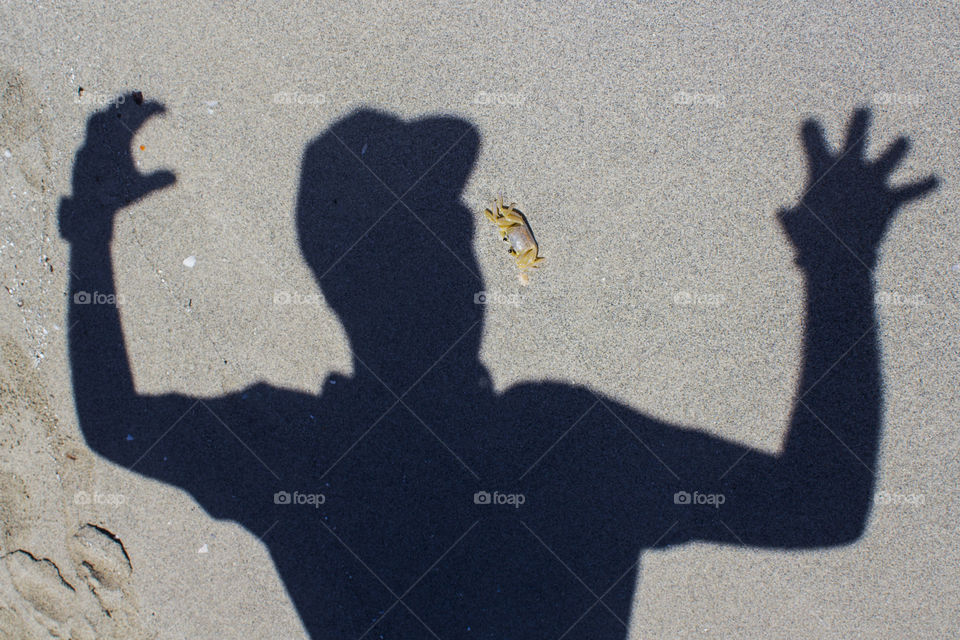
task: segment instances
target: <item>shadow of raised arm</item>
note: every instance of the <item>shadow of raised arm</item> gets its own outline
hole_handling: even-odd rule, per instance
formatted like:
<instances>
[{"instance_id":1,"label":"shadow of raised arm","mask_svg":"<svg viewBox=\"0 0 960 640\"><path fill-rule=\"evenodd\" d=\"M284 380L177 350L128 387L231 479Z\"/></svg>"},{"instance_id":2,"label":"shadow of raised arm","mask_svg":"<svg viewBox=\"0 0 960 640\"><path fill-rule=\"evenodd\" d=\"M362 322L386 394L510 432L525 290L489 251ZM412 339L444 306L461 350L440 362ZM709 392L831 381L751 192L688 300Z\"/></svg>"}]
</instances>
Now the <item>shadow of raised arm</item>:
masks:
<instances>
[{"instance_id":1,"label":"shadow of raised arm","mask_svg":"<svg viewBox=\"0 0 960 640\"><path fill-rule=\"evenodd\" d=\"M71 197L61 200L58 217L61 236L70 242L70 267L68 325L70 363L78 418L87 438L110 440L122 437L130 420L131 404L137 399L121 326L119 308L124 296L117 294L110 250L115 215L124 207L154 191L174 184L175 176L167 170L144 175L135 168L130 148L136 131L152 116L163 112L163 106L155 102L137 103L131 93L117 104L97 112L89 118L84 146L77 151L73 172ZM94 423L117 431L110 435L88 429Z\"/></svg>"},{"instance_id":2,"label":"shadow of raised arm","mask_svg":"<svg viewBox=\"0 0 960 640\"><path fill-rule=\"evenodd\" d=\"M796 251L797 264L802 268L807 292L802 372L784 448L776 458L747 452L729 468L723 463L723 478L706 476L701 481L726 494L736 509L728 509L722 523L708 526L698 537L771 547L812 547L849 543L859 538L866 526L875 479L882 410L882 387L874 305L873 274L880 244L889 225L904 204L931 191L938 184L934 176L904 187L889 187L886 180L909 148L906 138L898 138L876 161L868 161L864 154L869 116L868 110L857 110L851 119L842 149L832 154L818 125L810 120L801 128L809 165L808 184L798 205L778 216Z\"/></svg>"}]
</instances>

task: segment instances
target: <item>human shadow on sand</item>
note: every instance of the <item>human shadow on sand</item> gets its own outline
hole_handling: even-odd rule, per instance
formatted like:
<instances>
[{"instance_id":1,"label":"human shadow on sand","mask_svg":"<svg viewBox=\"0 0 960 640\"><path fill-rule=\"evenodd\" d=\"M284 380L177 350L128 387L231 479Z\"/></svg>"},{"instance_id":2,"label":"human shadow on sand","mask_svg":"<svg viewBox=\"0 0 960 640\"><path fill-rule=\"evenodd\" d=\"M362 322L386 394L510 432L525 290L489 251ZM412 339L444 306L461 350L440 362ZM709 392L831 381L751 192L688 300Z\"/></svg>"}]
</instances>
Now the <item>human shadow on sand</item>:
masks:
<instances>
[{"instance_id":1,"label":"human shadow on sand","mask_svg":"<svg viewBox=\"0 0 960 640\"><path fill-rule=\"evenodd\" d=\"M935 188L935 178L902 188L888 187L886 179L908 149L901 138L872 163L863 157L869 111L854 113L842 150L832 152L814 121L800 129L810 167L807 189L798 207L778 215L804 275L807 299L801 380L781 451L775 456L645 416L591 389L554 382L529 382L497 394L478 358L485 308L474 300L483 287L472 245L477 206L465 207L460 195L479 151L477 127L454 116L405 121L387 113L361 109L342 118L306 148L296 215L301 249L327 302L345 326L354 359L354 377L330 375L316 396L256 383L242 392L208 400L177 394L147 396L136 391L116 305L104 304L116 291L111 256L113 217L123 206L175 181L170 172L141 175L131 160L131 136L161 105L131 100L93 114L74 167L73 194L60 203L61 234L71 243L69 345L75 400L83 435L92 449L116 464L184 489L213 517L236 521L263 540L308 632L315 638L625 639L642 551L696 541L779 549L812 549L852 543L864 532L872 500L883 408L872 277L884 231L902 204Z\"/></svg>"}]
</instances>

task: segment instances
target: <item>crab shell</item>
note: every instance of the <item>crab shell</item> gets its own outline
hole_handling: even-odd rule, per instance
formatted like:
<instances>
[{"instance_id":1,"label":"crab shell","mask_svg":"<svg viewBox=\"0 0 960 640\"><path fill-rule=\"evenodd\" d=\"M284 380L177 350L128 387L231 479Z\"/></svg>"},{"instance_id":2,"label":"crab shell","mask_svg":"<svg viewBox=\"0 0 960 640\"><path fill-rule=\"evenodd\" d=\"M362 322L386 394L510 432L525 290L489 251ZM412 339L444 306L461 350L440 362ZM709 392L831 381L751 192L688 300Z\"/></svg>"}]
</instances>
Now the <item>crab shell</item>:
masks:
<instances>
[{"instance_id":1,"label":"crab shell","mask_svg":"<svg viewBox=\"0 0 960 640\"><path fill-rule=\"evenodd\" d=\"M532 233L528 224L512 226L505 234L505 238L509 243L514 254L521 255L525 252L531 249L537 250L538 246L533 237Z\"/></svg>"}]
</instances>

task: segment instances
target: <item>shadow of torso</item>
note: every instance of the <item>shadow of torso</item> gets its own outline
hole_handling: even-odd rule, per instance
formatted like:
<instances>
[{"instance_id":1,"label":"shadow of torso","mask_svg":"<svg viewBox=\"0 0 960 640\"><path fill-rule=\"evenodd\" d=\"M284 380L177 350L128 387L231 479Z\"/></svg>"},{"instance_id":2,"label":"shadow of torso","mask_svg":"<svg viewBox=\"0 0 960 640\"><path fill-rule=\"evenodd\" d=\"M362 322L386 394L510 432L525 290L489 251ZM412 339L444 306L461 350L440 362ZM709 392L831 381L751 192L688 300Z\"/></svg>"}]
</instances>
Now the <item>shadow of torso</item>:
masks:
<instances>
[{"instance_id":1,"label":"shadow of torso","mask_svg":"<svg viewBox=\"0 0 960 640\"><path fill-rule=\"evenodd\" d=\"M637 561L643 548L680 542L696 532L699 517L705 526L715 525L719 510L676 505L673 495L684 488L672 469L684 470L683 457L699 460L698 478L719 478L738 448L640 417L630 409L583 388L547 383L521 385L495 395L474 382L475 392L435 394L449 380L447 367L436 367L400 404L373 376L328 379L321 398L260 385L226 397L201 402L176 394L147 399L153 423L177 425L141 460L123 459L137 470L187 490L215 517L235 520L264 540L306 627L314 637L354 637L375 626L371 637L430 637L429 628L442 638L475 632L480 637L625 637ZM277 492L293 495L290 502L277 504ZM151 437L136 432L134 441Z\"/></svg>"}]
</instances>

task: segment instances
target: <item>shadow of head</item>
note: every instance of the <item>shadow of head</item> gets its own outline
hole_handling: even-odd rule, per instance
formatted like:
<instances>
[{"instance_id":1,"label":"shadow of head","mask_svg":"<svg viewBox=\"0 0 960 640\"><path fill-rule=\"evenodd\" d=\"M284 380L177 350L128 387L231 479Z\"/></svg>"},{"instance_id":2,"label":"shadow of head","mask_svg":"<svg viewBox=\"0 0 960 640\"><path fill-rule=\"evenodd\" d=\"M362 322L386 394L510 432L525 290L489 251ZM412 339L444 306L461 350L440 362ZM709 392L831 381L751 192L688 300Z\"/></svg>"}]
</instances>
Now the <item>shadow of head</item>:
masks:
<instances>
[{"instance_id":1,"label":"shadow of head","mask_svg":"<svg viewBox=\"0 0 960 640\"><path fill-rule=\"evenodd\" d=\"M420 360L430 365L482 318L482 307L474 304L474 294L482 289L478 266L472 250L474 215L460 202L460 194L476 160L480 142L479 133L469 122L449 116L405 121L383 112L363 109L342 118L308 146L303 161L297 211L297 228L301 249L327 301L343 322L355 354L380 377L392 377L397 384L422 372L424 366L410 364ZM468 336L478 350L480 330Z\"/></svg>"}]
</instances>

